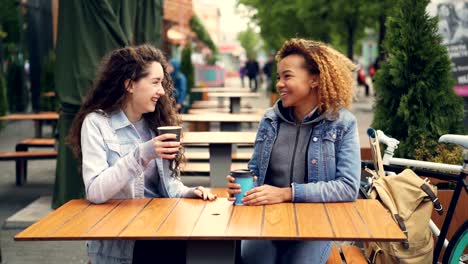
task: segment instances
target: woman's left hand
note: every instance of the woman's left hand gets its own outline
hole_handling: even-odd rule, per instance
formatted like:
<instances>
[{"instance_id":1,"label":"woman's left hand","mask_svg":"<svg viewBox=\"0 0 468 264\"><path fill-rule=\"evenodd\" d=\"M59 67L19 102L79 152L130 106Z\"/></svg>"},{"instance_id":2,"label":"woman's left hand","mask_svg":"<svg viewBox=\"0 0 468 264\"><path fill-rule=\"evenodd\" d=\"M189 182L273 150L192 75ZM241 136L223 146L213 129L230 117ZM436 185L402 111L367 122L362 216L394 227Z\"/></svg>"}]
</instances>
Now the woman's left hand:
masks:
<instances>
[{"instance_id":1,"label":"woman's left hand","mask_svg":"<svg viewBox=\"0 0 468 264\"><path fill-rule=\"evenodd\" d=\"M200 198L201 198L204 200L209 200L211 201L216 199L217 197L217 195L213 194L208 190L201 186L199 186L194 189L194 194Z\"/></svg>"},{"instance_id":2,"label":"woman's left hand","mask_svg":"<svg viewBox=\"0 0 468 264\"><path fill-rule=\"evenodd\" d=\"M263 186L256 187L246 192L245 196L242 200L244 205L264 205L273 204L291 201L291 187L283 188L276 187L269 185L261 185Z\"/></svg>"}]
</instances>

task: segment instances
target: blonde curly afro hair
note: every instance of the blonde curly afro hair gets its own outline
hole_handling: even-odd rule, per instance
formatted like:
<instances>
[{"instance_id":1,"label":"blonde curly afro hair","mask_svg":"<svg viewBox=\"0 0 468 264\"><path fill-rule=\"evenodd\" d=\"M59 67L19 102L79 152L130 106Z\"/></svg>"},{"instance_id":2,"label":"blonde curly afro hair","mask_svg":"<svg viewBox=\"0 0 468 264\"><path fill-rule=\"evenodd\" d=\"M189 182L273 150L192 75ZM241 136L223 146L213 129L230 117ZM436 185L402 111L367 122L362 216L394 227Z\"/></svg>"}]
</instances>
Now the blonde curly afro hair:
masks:
<instances>
[{"instance_id":1,"label":"blonde curly afro hair","mask_svg":"<svg viewBox=\"0 0 468 264\"><path fill-rule=\"evenodd\" d=\"M331 112L336 114L341 107L350 108L352 100L352 94L353 76L352 72L358 69L356 65L344 55L327 45L320 42L309 40L294 38L286 41L276 55L275 59L278 62L290 55L295 54L302 56L305 60L305 67L310 74L319 74L320 87L318 92L320 108L323 111Z\"/></svg>"}]
</instances>

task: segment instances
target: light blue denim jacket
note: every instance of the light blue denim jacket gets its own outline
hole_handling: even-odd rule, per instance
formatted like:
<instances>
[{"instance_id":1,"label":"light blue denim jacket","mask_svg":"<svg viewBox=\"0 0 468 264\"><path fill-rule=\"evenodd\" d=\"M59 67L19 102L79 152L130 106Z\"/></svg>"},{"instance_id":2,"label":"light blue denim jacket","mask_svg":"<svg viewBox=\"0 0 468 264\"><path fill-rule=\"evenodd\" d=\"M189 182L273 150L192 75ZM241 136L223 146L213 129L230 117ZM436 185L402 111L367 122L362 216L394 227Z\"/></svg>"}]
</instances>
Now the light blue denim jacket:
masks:
<instances>
[{"instance_id":1,"label":"light blue denim jacket","mask_svg":"<svg viewBox=\"0 0 468 264\"><path fill-rule=\"evenodd\" d=\"M110 199L144 198L144 170L149 169L157 169L158 174L153 175L161 175L159 182L158 191L161 197L194 197L193 188L186 187L175 177L170 176L169 161L158 157L153 148L151 140L143 143L136 129L131 123L121 109L110 114L101 111L88 114L83 123L81 131L81 145L83 158L82 170L86 193L86 198L93 203L104 203ZM132 263L134 240L93 240L87 242L88 254L92 263ZM155 136L153 132L151 137Z\"/></svg>"},{"instance_id":2,"label":"light blue denim jacket","mask_svg":"<svg viewBox=\"0 0 468 264\"><path fill-rule=\"evenodd\" d=\"M347 110L342 108L336 116L325 112L323 118L313 127L307 150L307 183L298 184L293 182L291 185L292 189L292 202L337 202L354 201L357 197L360 179L360 148L358 136L356 118ZM257 185L264 184L272 150L278 133L280 118L275 112L273 108L269 108L266 112L259 125L253 155L248 165L249 169L258 176ZM291 262L298 263L326 263L331 247L331 241L300 241L300 245L291 241L291 245L298 253ZM242 241L242 249L248 252L263 250L264 254L268 254L268 248L259 249L260 244L253 241ZM271 256L263 256L259 254L258 259L253 255L252 263L265 263L264 259L271 259Z\"/></svg>"},{"instance_id":3,"label":"light blue denim jacket","mask_svg":"<svg viewBox=\"0 0 468 264\"><path fill-rule=\"evenodd\" d=\"M360 179L360 147L356 120L352 113L342 108L336 116L325 112L325 118L314 126L307 152L307 173L308 183L300 184L292 183L292 202L337 202L352 201L357 198ZM266 112L260 123L256 137L253 156L248 165L249 169L258 177L257 185L264 185L265 178L273 146L278 132L279 118L271 107Z\"/></svg>"}]
</instances>

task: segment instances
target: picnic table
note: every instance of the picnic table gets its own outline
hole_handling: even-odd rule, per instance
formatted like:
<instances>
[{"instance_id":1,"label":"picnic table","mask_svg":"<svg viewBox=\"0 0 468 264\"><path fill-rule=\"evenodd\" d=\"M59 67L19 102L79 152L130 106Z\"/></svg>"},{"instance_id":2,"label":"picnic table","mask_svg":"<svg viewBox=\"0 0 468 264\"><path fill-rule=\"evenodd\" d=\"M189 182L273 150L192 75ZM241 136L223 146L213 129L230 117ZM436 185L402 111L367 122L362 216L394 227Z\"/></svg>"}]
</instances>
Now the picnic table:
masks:
<instances>
[{"instance_id":1,"label":"picnic table","mask_svg":"<svg viewBox=\"0 0 468 264\"><path fill-rule=\"evenodd\" d=\"M59 114L56 112L39 112L37 113L13 114L11 114L4 116L0 116L0 120L5 120L9 121L18 120L30 120L34 121L35 131L35 137L38 138L42 137L42 126L44 121L57 121L59 118Z\"/></svg>"},{"instance_id":2,"label":"picnic table","mask_svg":"<svg viewBox=\"0 0 468 264\"><path fill-rule=\"evenodd\" d=\"M263 115L257 114L243 114L237 113L239 114L223 113L206 113L204 114L181 114L180 117L183 122L194 123L200 123L203 127L207 123L216 122L220 122L220 131L241 131L241 123L259 123Z\"/></svg>"},{"instance_id":3,"label":"picnic table","mask_svg":"<svg viewBox=\"0 0 468 264\"><path fill-rule=\"evenodd\" d=\"M189 91L192 92L249 92L251 91L247 88L235 87L201 87L197 88L193 88Z\"/></svg>"},{"instance_id":4,"label":"picnic table","mask_svg":"<svg viewBox=\"0 0 468 264\"><path fill-rule=\"evenodd\" d=\"M232 162L233 144L248 144L253 145L255 141L256 132L185 132L180 142L184 145L201 145L208 144L209 150L210 178L210 187L224 187L226 184L226 176L229 174Z\"/></svg>"},{"instance_id":5,"label":"picnic table","mask_svg":"<svg viewBox=\"0 0 468 264\"><path fill-rule=\"evenodd\" d=\"M256 98L260 97L260 93L246 92L211 92L207 94L210 97L225 98L229 98L230 102L229 109L230 107L230 113L239 113L241 108L241 103L240 105L241 98ZM221 102L223 101L218 101Z\"/></svg>"},{"instance_id":6,"label":"picnic table","mask_svg":"<svg viewBox=\"0 0 468 264\"><path fill-rule=\"evenodd\" d=\"M225 198L219 198L214 201L204 201L200 199L168 198L142 198L138 199L111 200L103 204L93 204L83 199L71 200L42 219L13 237L16 241L41 240L83 240L112 239L127 240L150 239L155 240L178 239L187 240L187 263L193 264L206 263L235 263L235 241L244 239L263 240L320 240L351 241L404 241L406 237L380 203L375 200L360 200L344 203L285 203L262 206L235 206Z\"/></svg>"}]
</instances>

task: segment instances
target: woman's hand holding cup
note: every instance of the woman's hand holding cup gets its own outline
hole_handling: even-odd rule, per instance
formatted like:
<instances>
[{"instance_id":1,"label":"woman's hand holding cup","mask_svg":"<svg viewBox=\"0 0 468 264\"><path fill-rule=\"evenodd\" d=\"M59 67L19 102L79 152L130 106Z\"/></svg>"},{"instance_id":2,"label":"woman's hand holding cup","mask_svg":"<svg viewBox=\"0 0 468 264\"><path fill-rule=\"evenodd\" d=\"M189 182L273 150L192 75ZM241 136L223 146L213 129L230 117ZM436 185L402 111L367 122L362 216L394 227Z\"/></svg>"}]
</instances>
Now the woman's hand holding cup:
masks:
<instances>
[{"instance_id":1,"label":"woman's hand holding cup","mask_svg":"<svg viewBox=\"0 0 468 264\"><path fill-rule=\"evenodd\" d=\"M180 148L180 142L176 141L166 141L168 140L172 140L176 139L176 134L164 134L154 138L153 141L155 151L159 157L166 159L175 159Z\"/></svg>"},{"instance_id":2,"label":"woman's hand holding cup","mask_svg":"<svg viewBox=\"0 0 468 264\"><path fill-rule=\"evenodd\" d=\"M252 188L254 183L257 181L257 177L252 174L247 170L236 170L231 172L231 174L227 176L228 183L227 184L228 193L229 195L228 200L234 202L238 205L242 205L242 200L244 193ZM236 181L236 177L232 176L238 176ZM239 180L243 178L246 179Z\"/></svg>"},{"instance_id":3,"label":"woman's hand holding cup","mask_svg":"<svg viewBox=\"0 0 468 264\"><path fill-rule=\"evenodd\" d=\"M176 158L181 146L180 139L181 127L173 126L169 127L158 127L159 136L155 137L153 140L155 151L159 157L171 160Z\"/></svg>"}]
</instances>

